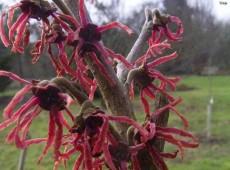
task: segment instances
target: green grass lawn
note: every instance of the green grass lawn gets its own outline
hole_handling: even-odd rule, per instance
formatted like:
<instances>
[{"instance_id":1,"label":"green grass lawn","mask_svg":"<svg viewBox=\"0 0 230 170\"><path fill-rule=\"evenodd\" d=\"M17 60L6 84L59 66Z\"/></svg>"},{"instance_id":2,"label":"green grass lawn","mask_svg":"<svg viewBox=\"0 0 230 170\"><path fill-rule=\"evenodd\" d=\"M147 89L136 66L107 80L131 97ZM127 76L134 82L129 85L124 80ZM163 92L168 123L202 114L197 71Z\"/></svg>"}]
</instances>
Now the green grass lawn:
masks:
<instances>
[{"instance_id":1,"label":"green grass lawn","mask_svg":"<svg viewBox=\"0 0 230 170\"><path fill-rule=\"evenodd\" d=\"M210 92L209 85L210 81L208 77L188 76L190 77L184 77L182 83L195 88L195 90L189 91L180 92L176 92L174 95L182 96L184 100L182 104L178 106L178 110L186 116L190 123L190 130L199 138L200 142L199 148L195 149L186 150L186 154L185 158L182 162L179 156L176 160L167 161L170 169L175 170L181 170L186 168L186 170L215 170L219 169L224 170L230 170L230 163L229 159L230 147L229 148L230 140L230 134L228 129L230 122L230 116L229 112L230 104L230 76L216 76L211 79L211 86L212 84L211 92L214 99L211 130L212 136L210 141L206 141L206 132L207 134L206 124L207 106L209 102L209 96ZM172 115L169 120L169 125L178 126L179 121L176 116ZM167 145L166 150L172 147Z\"/></svg>"},{"instance_id":2,"label":"green grass lawn","mask_svg":"<svg viewBox=\"0 0 230 170\"><path fill-rule=\"evenodd\" d=\"M230 102L230 76L218 76L212 77L211 83L212 85L212 96L214 97L214 101L212 119L212 137L210 141L206 141L206 122L207 106L209 102L209 97L210 91L208 86L210 81L208 77L189 76L185 76L179 85L185 85L188 87L194 88L194 90L174 92L173 96L183 96L183 102L176 109L183 114L190 122L190 131L198 137L200 141L200 146L196 149L187 149L186 151L184 161L178 154L178 158L171 160L167 160L168 167L172 170L218 170L230 170L230 133L229 129L230 120L230 116L229 112L230 108L229 104ZM18 158L20 154L20 150L16 149L14 145L5 143L5 139L12 126L0 132L0 169L9 170L13 170L17 169ZM53 168L53 163L51 151L45 157L40 165L36 165L36 160L40 155L44 146L41 144L39 145L33 146L28 149L26 161L25 170L49 170ZM48 118L48 113L44 112L45 113L40 115L32 125L30 132L32 137L45 137L47 132ZM169 122L169 126L182 127L182 124L178 117L173 114L170 114ZM137 113L143 112L140 103L136 100L134 100L134 107ZM170 145L166 145L165 151L174 151L176 148ZM72 160L70 160L67 169L71 169L75 158L72 157ZM143 120L144 114L137 114L138 119ZM0 118L1 123L3 120L2 115ZM61 165L59 169L60 170L64 169ZM2 110L3 106L0 106L0 110ZM78 108L74 110L77 112Z\"/></svg>"}]
</instances>

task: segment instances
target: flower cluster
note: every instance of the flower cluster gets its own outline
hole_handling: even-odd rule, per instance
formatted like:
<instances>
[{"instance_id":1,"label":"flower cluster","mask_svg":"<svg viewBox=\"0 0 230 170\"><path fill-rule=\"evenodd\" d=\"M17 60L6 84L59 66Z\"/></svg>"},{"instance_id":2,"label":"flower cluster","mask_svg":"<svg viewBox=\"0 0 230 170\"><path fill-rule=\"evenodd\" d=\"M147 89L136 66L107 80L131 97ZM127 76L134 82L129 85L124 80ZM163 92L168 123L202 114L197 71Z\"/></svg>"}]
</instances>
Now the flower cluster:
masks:
<instances>
[{"instance_id":1,"label":"flower cluster","mask_svg":"<svg viewBox=\"0 0 230 170\"><path fill-rule=\"evenodd\" d=\"M106 167L113 170L133 169L138 170L142 167L140 159L142 152L151 159L157 169L168 170L163 158L175 158L180 150L183 160L184 154L184 148L194 148L199 146L198 140L187 131L189 125L187 121L174 107L182 101L181 96L177 99L167 92L168 86L172 91L176 89L176 83L180 81L180 77L167 78L154 67L174 59L178 56L176 52L169 55L150 60L152 56L156 57L166 49L172 49L169 43L171 41L177 42L182 40L183 27L180 20L176 17L162 14L156 10L152 11L151 21L153 26L152 34L148 40L149 47L146 53L142 56L132 65L120 54L116 54L111 50L105 47L101 41L101 34L107 30L118 27L132 35L132 30L119 22L112 22L105 25L99 26L88 21L83 0L78 0L79 14L79 20L72 16L60 13L45 0L22 0L7 11L0 15L0 36L3 43L6 47L12 45L12 51L23 53L24 47L28 45L30 36L29 25L29 19L41 20L41 38L35 44L35 49L30 52L34 57L32 63L38 62L40 56L44 51L46 46L50 58L58 76L51 80L38 81L38 80L27 81L10 72L0 70L0 76L6 76L25 85L13 98L4 110L3 116L7 119L0 124L0 131L15 123L6 140L9 143L14 141L18 148L26 148L33 144L46 143L44 150L38 160L38 164L53 145L54 169L57 169L60 163L67 160L77 152L79 153L74 165L73 169L102 169ZM92 61L97 66L100 73L112 88L117 82L108 72L107 67L111 66L114 60L119 60L130 71L124 85L130 92L130 98L134 97L133 85L137 84L140 88L140 98L146 114L145 122L141 124L127 116L114 116L106 113L93 103L94 94L98 84L97 79L89 76L89 66L87 61ZM44 112L49 112L48 134L47 138L26 139L30 126L37 116ZM184 125L184 130L173 127L161 127L156 122L159 117L169 111L175 112ZM157 91L166 96L169 103L157 110L152 111L145 96L155 101ZM155 145L156 138L179 147L177 151L170 153L160 151ZM127 124L129 128L126 135L120 134L114 126L114 122ZM75 115L68 109L73 100L81 106L79 113ZM33 95L27 102L16 109L16 108L27 94ZM176 32L171 32L169 22L175 22L178 26ZM20 9L21 13L17 20L13 23L15 9ZM5 34L4 25L5 16L7 16L7 26L8 34ZM53 45L58 48L58 56L54 55ZM65 117L65 112L72 121L71 126ZM73 51L70 57L67 52L68 48ZM72 80L70 81L63 77L67 75ZM64 127L69 131L64 135ZM126 89L122 87L124 94Z\"/></svg>"},{"instance_id":2,"label":"flower cluster","mask_svg":"<svg viewBox=\"0 0 230 170\"><path fill-rule=\"evenodd\" d=\"M153 144L153 140L156 138L162 139L172 144L177 145L181 152L183 159L184 153L184 148L190 148L197 147L199 143L195 137L186 131L170 127L160 127L155 125L156 119L167 110L173 110L180 118L184 124L186 130L188 126L188 121L172 107L181 102L181 98L175 101L151 114L150 118L144 125L140 125L130 118L123 116L111 116L104 113L100 108L95 106L91 101L87 100L83 102L79 114L74 118L73 114L67 108L67 101L68 96L63 93L58 86L59 84L53 80L49 81L33 81L31 83L11 73L4 71L0 71L0 76L7 76L14 80L26 84L24 88L16 94L4 111L4 117L8 118L6 121L0 124L0 131L14 123L18 123L10 132L6 140L9 142L15 141L16 146L20 148L25 148L33 144L37 144L42 142L46 142L46 146L42 154L38 160L38 164L53 144L55 162L54 169L57 169L61 161L67 159L75 153L80 152L73 169L78 169L81 167L88 169L101 168L106 165L109 168L114 170L119 169L125 169L131 166L139 170L139 163L137 158L139 150L147 148L151 157L155 165L162 169L168 169L162 158L172 158L176 157L178 150L174 153L160 153ZM34 120L43 110L49 111L49 117L48 138L26 139L26 135L31 124ZM133 136L127 135L135 141L131 145L117 135L111 126L111 121L127 123L133 128L135 132ZM26 104L22 105L14 114L13 111L15 107L30 90L33 95ZM74 123L71 129L63 114L62 109L66 111ZM71 134L63 135L63 126L69 130ZM194 141L190 142L181 139L183 137ZM61 145L65 147L64 152L60 152ZM173 136L176 135L180 136L179 140ZM132 160L132 165L130 165L130 160Z\"/></svg>"},{"instance_id":3,"label":"flower cluster","mask_svg":"<svg viewBox=\"0 0 230 170\"><path fill-rule=\"evenodd\" d=\"M59 156L58 162L56 161L54 169L56 169L62 160L69 159L70 156L77 152L81 152L76 161L73 169L79 169L79 167L83 167L83 169L102 169L103 166L107 166L108 168L113 170L120 169L126 169L131 166L137 170L139 169L138 154L139 150L147 149L152 160L157 168L166 170L168 168L163 159L166 158L176 158L178 151L171 153L163 153L158 151L153 142L157 138L177 146L181 150L182 159L184 156L184 148L194 148L199 145L198 140L191 134L186 131L177 128L156 126L155 122L157 118L167 110L173 110L180 117L186 129L188 126L188 122L184 117L173 108L176 105L181 102L181 98L151 114L150 120L141 125L129 118L124 116L111 116L106 114L99 108L94 106L92 102L88 100L83 103L82 108L75 119L75 123L70 131L71 133L63 143L66 147L65 152ZM121 138L118 138L111 127L111 121L127 123L133 128L133 135L129 136L129 140L133 140L131 145ZM132 164L129 163L131 159Z\"/></svg>"},{"instance_id":4,"label":"flower cluster","mask_svg":"<svg viewBox=\"0 0 230 170\"><path fill-rule=\"evenodd\" d=\"M144 107L145 112L147 116L150 116L150 108L148 102L143 95L145 95L154 100L155 100L155 95L156 91L160 91L167 96L168 100L172 102L175 100L166 90L167 84L173 92L176 88L175 83L179 82L181 79L180 77L172 78L167 78L161 73L157 70L153 68L168 61L175 59L179 55L175 52L167 56L160 57L151 62L147 60L152 56L157 57L157 53L162 54L164 49L172 49L168 41L174 41L176 42L181 41L181 36L183 32L183 27L178 17L161 14L158 10L153 10L153 28L152 35L149 39L149 47L146 53L138 59L135 63L135 68L131 69L128 75L126 82L126 87L130 89L130 96L132 99L134 95L133 88L133 83L139 84L140 90L140 95L141 101ZM175 33L171 32L168 25L169 22L174 22L178 24L178 27ZM156 80L160 81L157 86ZM166 40L161 40L166 36Z\"/></svg>"},{"instance_id":5,"label":"flower cluster","mask_svg":"<svg viewBox=\"0 0 230 170\"><path fill-rule=\"evenodd\" d=\"M93 169L102 168L103 165L107 165L111 169L120 169L126 167L127 162L131 155L136 154L139 149L143 148L145 144L142 144L134 146L129 146L115 135L110 123L112 121L117 121L127 123L134 126L143 137L143 140L146 141L154 136L130 118L123 116L111 116L107 115L99 108L94 106L92 102L87 99L83 104L79 114L75 119L75 125L70 129L71 134L66 142L63 142L63 145L66 145L66 149L64 153L60 156L58 161L55 164L55 170L57 167L61 160L67 159L76 152L80 152L73 169L77 169L81 166L86 169Z\"/></svg>"},{"instance_id":6,"label":"flower cluster","mask_svg":"<svg viewBox=\"0 0 230 170\"><path fill-rule=\"evenodd\" d=\"M102 26L98 26L87 21L86 14L84 7L84 0L79 0L79 11L80 21L71 16L56 12L56 8L54 8L45 0L22 0L21 2L13 6L6 12L0 16L0 36L5 46L13 45L12 51L24 53L24 46L28 45L30 33L29 28L29 19L42 20L41 30L42 29L41 39L35 43L35 49L30 52L34 57L32 61L34 64L38 60L40 56L44 51L47 44L49 56L56 70L58 76L63 76L66 74L70 74L75 80L79 81L82 86L92 97L94 92L90 90L90 86L97 86L96 81L92 81L88 76L87 72L88 68L84 63L83 59L86 53L89 54L103 74L107 79L111 85L115 83L103 66L96 54L97 52L101 53L108 64L112 64L112 58L120 60L128 69L132 68L132 65L126 61L122 55L116 54L111 50L103 46L100 41L102 32L113 28L118 27L130 34L134 32L126 26L116 21ZM22 13L21 14L12 26L12 23L14 12L16 8L20 8ZM4 23L3 19L7 14L8 16L7 24L9 31L8 38L4 31ZM59 51L58 57L54 57L51 44L57 44ZM68 46L72 48L72 56L68 58L66 50ZM48 21L50 16L53 18L52 22ZM76 67L76 71L72 69ZM73 63L74 59L76 63ZM16 33L14 38L15 31Z\"/></svg>"},{"instance_id":7,"label":"flower cluster","mask_svg":"<svg viewBox=\"0 0 230 170\"><path fill-rule=\"evenodd\" d=\"M25 84L24 88L18 92L4 110L3 116L8 119L0 124L0 130L2 130L14 123L16 123L16 125L10 132L6 140L10 144L13 140L18 148L26 148L32 144L37 144L42 142L46 142L46 146L43 152L38 161L39 163L53 144L54 150L54 159L56 160L59 156L59 150L61 146L63 134L63 126L69 130L70 126L63 114L62 110L66 110L69 117L74 121L74 117L67 107L68 105L68 95L64 94L56 85L49 81L35 81L29 82L23 79L12 73L4 71L0 71L0 76L7 76L14 80L19 82ZM27 140L26 137L29 128L31 124L36 118L43 111L49 111L49 117L48 138L43 138L31 139ZM15 111L14 110L17 105L24 97L24 96L31 91L33 96L23 105L19 109Z\"/></svg>"}]
</instances>

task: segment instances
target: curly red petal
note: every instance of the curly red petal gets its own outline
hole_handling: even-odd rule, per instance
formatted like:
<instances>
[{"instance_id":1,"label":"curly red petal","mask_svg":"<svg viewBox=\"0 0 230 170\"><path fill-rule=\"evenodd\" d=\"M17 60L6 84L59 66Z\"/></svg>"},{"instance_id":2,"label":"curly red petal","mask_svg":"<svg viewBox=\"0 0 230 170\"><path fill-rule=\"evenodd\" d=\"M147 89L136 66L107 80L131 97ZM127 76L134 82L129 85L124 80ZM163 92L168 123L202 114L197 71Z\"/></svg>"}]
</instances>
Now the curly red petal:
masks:
<instances>
[{"instance_id":1,"label":"curly red petal","mask_svg":"<svg viewBox=\"0 0 230 170\"><path fill-rule=\"evenodd\" d=\"M147 64L147 67L150 68L154 67L166 62L174 59L178 56L177 52L175 52L167 56L161 57Z\"/></svg>"},{"instance_id":2,"label":"curly red petal","mask_svg":"<svg viewBox=\"0 0 230 170\"><path fill-rule=\"evenodd\" d=\"M36 97L32 97L28 102L20 107L13 115L10 119L8 119L4 122L0 124L0 130L4 129L16 121L18 120L16 119L20 118L18 117L24 115L27 111L39 103L39 99Z\"/></svg>"},{"instance_id":3,"label":"curly red petal","mask_svg":"<svg viewBox=\"0 0 230 170\"><path fill-rule=\"evenodd\" d=\"M48 151L49 149L52 145L54 140L56 127L55 126L55 121L53 116L50 112L49 119L49 124L48 133L48 137L46 145L42 153L37 162L37 164L39 164Z\"/></svg>"},{"instance_id":4,"label":"curly red petal","mask_svg":"<svg viewBox=\"0 0 230 170\"><path fill-rule=\"evenodd\" d=\"M147 116L151 115L150 114L150 107L148 103L148 102L144 97L145 88L141 90L141 94L140 95L141 101L144 108L144 110Z\"/></svg>"},{"instance_id":5,"label":"curly red petal","mask_svg":"<svg viewBox=\"0 0 230 170\"><path fill-rule=\"evenodd\" d=\"M15 107L19 102L23 100L25 94L31 89L31 85L26 85L24 88L17 92L10 102L5 108L3 112L3 116L4 118L8 118L12 117L12 114Z\"/></svg>"},{"instance_id":6,"label":"curly red petal","mask_svg":"<svg viewBox=\"0 0 230 170\"><path fill-rule=\"evenodd\" d=\"M129 35L133 33L133 31L125 25L119 22L115 21L113 22L112 22L102 26L100 26L96 29L100 32L104 32L103 31L111 29L117 27L121 28L123 30L129 34Z\"/></svg>"},{"instance_id":7,"label":"curly red petal","mask_svg":"<svg viewBox=\"0 0 230 170\"><path fill-rule=\"evenodd\" d=\"M82 28L83 26L84 28L87 24L88 23L87 20L85 8L84 0L79 0L78 4L79 10L79 14L81 21Z\"/></svg>"},{"instance_id":8,"label":"curly red petal","mask_svg":"<svg viewBox=\"0 0 230 170\"><path fill-rule=\"evenodd\" d=\"M100 130L100 133L98 139L95 144L94 147L92 154L93 154L93 155L102 151L103 145L104 142L107 134L108 128L109 130L109 125L108 118L104 117L103 118L103 124Z\"/></svg>"},{"instance_id":9,"label":"curly red petal","mask_svg":"<svg viewBox=\"0 0 230 170\"><path fill-rule=\"evenodd\" d=\"M108 146L108 145L104 143L103 146L103 151L105 160L107 164L111 170L116 170L116 168L112 160L112 158L109 151Z\"/></svg>"},{"instance_id":10,"label":"curly red petal","mask_svg":"<svg viewBox=\"0 0 230 170\"><path fill-rule=\"evenodd\" d=\"M2 41L6 48L7 47L12 44L9 42L11 41L9 41L4 32L4 27L3 18L5 15L5 14L4 12L1 16L0 14L0 37Z\"/></svg>"}]
</instances>

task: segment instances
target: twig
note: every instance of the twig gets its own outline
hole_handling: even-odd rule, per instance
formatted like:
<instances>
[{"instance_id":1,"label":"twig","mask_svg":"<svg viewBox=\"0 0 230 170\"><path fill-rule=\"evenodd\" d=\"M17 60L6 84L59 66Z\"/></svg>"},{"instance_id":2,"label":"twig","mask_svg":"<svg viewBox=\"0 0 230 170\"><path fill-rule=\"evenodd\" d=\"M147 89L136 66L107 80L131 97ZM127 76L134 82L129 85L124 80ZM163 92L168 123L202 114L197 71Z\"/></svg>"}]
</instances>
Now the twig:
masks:
<instances>
[{"instance_id":1,"label":"twig","mask_svg":"<svg viewBox=\"0 0 230 170\"><path fill-rule=\"evenodd\" d=\"M71 11L69 10L63 2L62 0L52 0L59 8L63 13L68 15L72 15Z\"/></svg>"},{"instance_id":2,"label":"twig","mask_svg":"<svg viewBox=\"0 0 230 170\"><path fill-rule=\"evenodd\" d=\"M78 0L77 1L71 0L63 0L63 1L68 8L71 12L74 17L78 20L80 19L78 11L79 11L78 6Z\"/></svg>"},{"instance_id":3,"label":"twig","mask_svg":"<svg viewBox=\"0 0 230 170\"><path fill-rule=\"evenodd\" d=\"M142 53L147 40L151 36L153 27L152 17L152 13L149 9L148 6L145 10L145 17L146 19L144 24L142 28L142 30L139 36L134 45L130 51L126 59L126 60L132 64L134 64L136 60L140 57ZM119 79L122 83L125 83L127 77L128 71L125 67L123 63L119 62L119 63L117 66L117 75Z\"/></svg>"},{"instance_id":4,"label":"twig","mask_svg":"<svg viewBox=\"0 0 230 170\"><path fill-rule=\"evenodd\" d=\"M55 78L49 81L49 83L52 83L58 86L59 87L64 87L67 91L71 95L77 100L80 105L82 105L82 104L85 100L89 100L88 99L87 95L82 92L73 86L66 78L62 77L59 77Z\"/></svg>"}]
</instances>

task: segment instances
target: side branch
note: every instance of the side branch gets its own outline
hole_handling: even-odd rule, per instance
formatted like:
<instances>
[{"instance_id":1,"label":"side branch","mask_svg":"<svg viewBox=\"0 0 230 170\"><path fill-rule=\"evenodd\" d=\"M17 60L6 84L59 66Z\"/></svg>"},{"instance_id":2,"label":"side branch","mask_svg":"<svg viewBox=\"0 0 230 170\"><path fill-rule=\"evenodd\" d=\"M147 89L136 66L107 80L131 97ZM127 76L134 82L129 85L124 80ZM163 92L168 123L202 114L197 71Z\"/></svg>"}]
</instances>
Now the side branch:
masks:
<instances>
[{"instance_id":1,"label":"side branch","mask_svg":"<svg viewBox=\"0 0 230 170\"><path fill-rule=\"evenodd\" d=\"M58 77L53 79L48 83L52 83L58 86L58 87L62 87L66 89L69 94L77 100L80 105L82 105L84 101L88 100L88 99L87 95L82 92L73 85L66 79L62 77Z\"/></svg>"},{"instance_id":2,"label":"side branch","mask_svg":"<svg viewBox=\"0 0 230 170\"><path fill-rule=\"evenodd\" d=\"M63 0L63 1L66 5L69 10L71 11L72 15L78 19L80 18L79 15L78 10L79 12L78 5L78 1L70 0Z\"/></svg>"},{"instance_id":3,"label":"side branch","mask_svg":"<svg viewBox=\"0 0 230 170\"><path fill-rule=\"evenodd\" d=\"M148 9L150 8L146 8L145 11L145 17L146 19L144 24L142 28L142 30L139 36L134 45L130 51L126 59L126 60L132 64L134 64L141 55L143 51L144 47L146 43L146 42L152 34L153 27L152 12ZM124 65L124 64L120 62L117 66L117 75L119 79L122 83L125 83L128 72L128 71Z\"/></svg>"},{"instance_id":4,"label":"side branch","mask_svg":"<svg viewBox=\"0 0 230 170\"><path fill-rule=\"evenodd\" d=\"M63 13L68 15L72 15L70 11L66 6L62 0L52 0L59 8Z\"/></svg>"}]
</instances>

